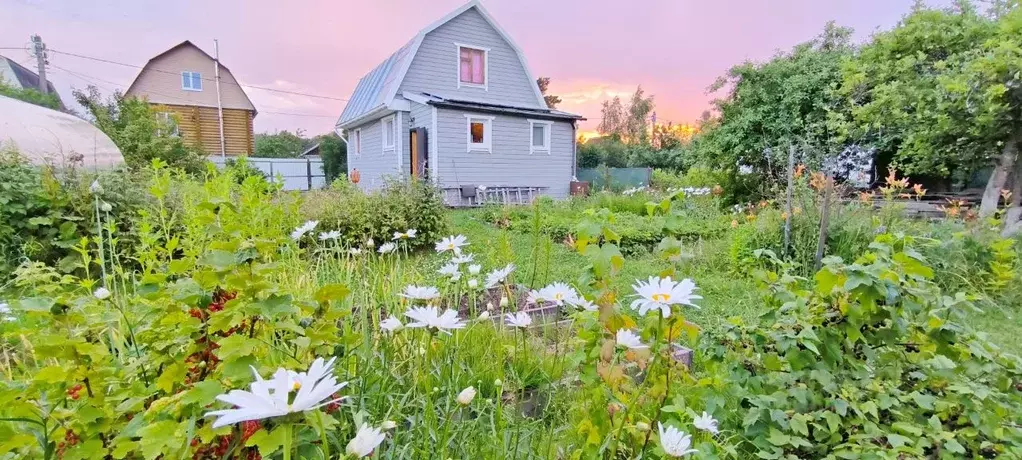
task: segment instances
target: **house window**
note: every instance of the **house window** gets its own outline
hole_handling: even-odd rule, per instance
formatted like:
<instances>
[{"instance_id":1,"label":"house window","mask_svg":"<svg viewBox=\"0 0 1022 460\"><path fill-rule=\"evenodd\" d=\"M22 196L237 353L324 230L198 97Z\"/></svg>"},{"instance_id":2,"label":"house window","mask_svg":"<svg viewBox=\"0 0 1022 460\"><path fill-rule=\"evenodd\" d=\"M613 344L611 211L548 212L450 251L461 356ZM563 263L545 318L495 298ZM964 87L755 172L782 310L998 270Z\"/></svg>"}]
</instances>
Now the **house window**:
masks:
<instances>
[{"instance_id":1,"label":"house window","mask_svg":"<svg viewBox=\"0 0 1022 460\"><path fill-rule=\"evenodd\" d=\"M159 124L157 128L157 136L166 135L178 137L180 134L179 128L173 114L166 112L157 112L156 115Z\"/></svg>"},{"instance_id":2,"label":"house window","mask_svg":"<svg viewBox=\"0 0 1022 460\"><path fill-rule=\"evenodd\" d=\"M383 150L386 151L395 149L395 141L396 137L395 126L395 119L393 115L382 120L382 128Z\"/></svg>"},{"instance_id":3,"label":"house window","mask_svg":"<svg viewBox=\"0 0 1022 460\"><path fill-rule=\"evenodd\" d=\"M202 91L202 81L201 74L198 72L185 71L181 73L182 79L182 89L192 91Z\"/></svg>"},{"instance_id":4,"label":"house window","mask_svg":"<svg viewBox=\"0 0 1022 460\"><path fill-rule=\"evenodd\" d=\"M469 152L476 151L483 151L492 153L492 125L493 117L469 115L465 114L466 120L467 149Z\"/></svg>"},{"instance_id":5,"label":"house window","mask_svg":"<svg viewBox=\"0 0 1022 460\"><path fill-rule=\"evenodd\" d=\"M552 122L548 121L529 120L530 126L530 153L541 152L550 153L550 150Z\"/></svg>"},{"instance_id":6,"label":"house window","mask_svg":"<svg viewBox=\"0 0 1022 460\"><path fill-rule=\"evenodd\" d=\"M356 156L360 156L362 152L362 144L361 129L356 129L353 134L354 134L354 149Z\"/></svg>"},{"instance_id":7,"label":"house window","mask_svg":"<svg viewBox=\"0 0 1022 460\"><path fill-rule=\"evenodd\" d=\"M479 87L486 89L487 85L488 67L488 49L484 48L461 45L458 45L459 61L459 87L465 86L470 87Z\"/></svg>"}]
</instances>

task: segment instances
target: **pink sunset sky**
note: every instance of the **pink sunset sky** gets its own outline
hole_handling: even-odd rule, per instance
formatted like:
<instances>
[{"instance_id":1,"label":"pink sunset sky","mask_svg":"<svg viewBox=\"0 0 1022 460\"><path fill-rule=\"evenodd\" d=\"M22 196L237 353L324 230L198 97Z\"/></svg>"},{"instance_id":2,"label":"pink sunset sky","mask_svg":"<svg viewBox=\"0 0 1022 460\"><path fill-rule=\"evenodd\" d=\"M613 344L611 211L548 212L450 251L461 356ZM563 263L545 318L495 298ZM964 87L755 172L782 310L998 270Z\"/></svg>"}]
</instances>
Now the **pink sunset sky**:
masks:
<instances>
[{"instance_id":1,"label":"pink sunset sky","mask_svg":"<svg viewBox=\"0 0 1022 460\"><path fill-rule=\"evenodd\" d=\"M256 119L256 132L302 129L311 135L329 132L346 102L358 79L431 22L463 4L464 0L369 0L357 1L185 0L163 1L127 0L84 1L0 0L0 53L34 69L34 60L24 49L3 49L26 47L31 34L40 34L50 49L140 66L153 56L188 38L212 54L213 38L220 39L221 60L243 84L332 97L316 98L252 89L245 90L260 112ZM817 35L829 19L855 29L859 42L878 29L891 28L910 8L914 0L484 0L484 5L524 51L535 75L551 77L551 92L565 99L559 108L588 116L584 131L596 128L601 101L617 96L628 97L640 83L648 94L655 94L659 121L691 122L710 106L706 88L731 66L747 59L761 60ZM126 88L138 73L137 68L50 53L49 77L67 104L72 105L71 90L95 83L104 93Z\"/></svg>"}]
</instances>

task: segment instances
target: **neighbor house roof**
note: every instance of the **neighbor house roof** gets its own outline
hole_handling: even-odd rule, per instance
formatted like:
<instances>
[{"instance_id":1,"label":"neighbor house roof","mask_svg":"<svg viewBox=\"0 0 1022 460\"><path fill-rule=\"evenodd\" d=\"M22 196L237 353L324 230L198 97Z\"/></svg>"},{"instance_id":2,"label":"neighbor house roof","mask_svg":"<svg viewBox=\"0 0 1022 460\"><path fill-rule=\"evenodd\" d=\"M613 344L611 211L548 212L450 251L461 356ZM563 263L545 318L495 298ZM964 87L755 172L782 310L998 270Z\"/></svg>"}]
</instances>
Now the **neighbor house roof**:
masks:
<instances>
[{"instance_id":1,"label":"neighbor house roof","mask_svg":"<svg viewBox=\"0 0 1022 460\"><path fill-rule=\"evenodd\" d=\"M516 53L531 83L538 102L545 105L544 99L532 74L522 51L486 10L478 0L472 0L423 29L409 42L404 45L361 79L336 124L337 127L343 128L354 125L375 114L386 110L392 106L398 90L423 40L427 34L473 8L478 12L509 45Z\"/></svg>"},{"instance_id":2,"label":"neighbor house roof","mask_svg":"<svg viewBox=\"0 0 1022 460\"><path fill-rule=\"evenodd\" d=\"M527 116L531 118L549 120L586 120L583 116L553 109L543 108L524 107L445 98L427 93L406 91L401 94L406 99L419 103L444 108L464 109L476 112Z\"/></svg>"},{"instance_id":3,"label":"neighbor house roof","mask_svg":"<svg viewBox=\"0 0 1022 460\"><path fill-rule=\"evenodd\" d=\"M105 168L124 163L122 153L108 136L93 125L81 119L71 115L11 98L0 96L0 148L13 147L33 164L39 165L50 164L62 165L72 161L81 161L83 166Z\"/></svg>"},{"instance_id":4,"label":"neighbor house roof","mask_svg":"<svg viewBox=\"0 0 1022 460\"><path fill-rule=\"evenodd\" d=\"M38 74L21 65L12 59L0 55L0 79L7 83L23 89L38 89L40 78ZM49 92L57 96L61 108L65 108L52 82L47 79L47 87Z\"/></svg>"},{"instance_id":5,"label":"neighbor house roof","mask_svg":"<svg viewBox=\"0 0 1022 460\"><path fill-rule=\"evenodd\" d=\"M190 47L197 51L211 62L215 62L215 58L189 40L185 40L148 60L139 73L125 92L126 96L141 93L149 98L150 102L174 105L209 105L185 102L178 96L151 91L151 88L139 88L140 82L148 71L152 71L167 74L174 74L176 78L180 73L180 69L159 69L157 63L160 59L184 47ZM257 114L257 110L242 86L235 78L229 68L221 61L219 65L221 70L221 85L236 87L242 98L234 104L229 102L229 98L225 97L222 103L223 108L250 110ZM213 81L213 77L203 77L203 80ZM221 86L222 92L226 93L225 87Z\"/></svg>"}]
</instances>

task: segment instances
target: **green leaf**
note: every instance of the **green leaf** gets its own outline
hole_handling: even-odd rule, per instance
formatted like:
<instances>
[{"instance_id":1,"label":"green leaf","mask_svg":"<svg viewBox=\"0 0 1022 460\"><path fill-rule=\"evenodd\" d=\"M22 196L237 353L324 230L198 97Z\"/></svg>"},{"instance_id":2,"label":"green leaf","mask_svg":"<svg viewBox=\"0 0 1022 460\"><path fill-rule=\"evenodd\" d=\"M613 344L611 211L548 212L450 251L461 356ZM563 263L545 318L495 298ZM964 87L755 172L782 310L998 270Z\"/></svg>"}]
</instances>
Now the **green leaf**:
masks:
<instances>
[{"instance_id":1,"label":"green leaf","mask_svg":"<svg viewBox=\"0 0 1022 460\"><path fill-rule=\"evenodd\" d=\"M40 312L49 312L55 303L53 299L46 297L30 297L19 300L15 304L16 308L23 311Z\"/></svg>"},{"instance_id":2,"label":"green leaf","mask_svg":"<svg viewBox=\"0 0 1022 460\"><path fill-rule=\"evenodd\" d=\"M222 250L212 250L199 258L198 262L202 265L208 266L218 271L226 271L233 267L237 260L236 256L234 253Z\"/></svg>"},{"instance_id":3,"label":"green leaf","mask_svg":"<svg viewBox=\"0 0 1022 460\"><path fill-rule=\"evenodd\" d=\"M167 393L172 393L175 385L183 382L187 374L187 368L184 364L175 362L165 367L160 375L157 379L156 384L157 388Z\"/></svg>"},{"instance_id":4,"label":"green leaf","mask_svg":"<svg viewBox=\"0 0 1022 460\"><path fill-rule=\"evenodd\" d=\"M293 312L294 308L291 304L293 298L289 295L273 295L263 300L253 303L252 307L256 309L263 318L275 318Z\"/></svg>"},{"instance_id":5,"label":"green leaf","mask_svg":"<svg viewBox=\"0 0 1022 460\"><path fill-rule=\"evenodd\" d=\"M194 384L192 388L185 392L180 401L184 404L190 404L197 403L201 406L205 406L214 402L216 396L223 393L223 387L217 380L204 380Z\"/></svg>"},{"instance_id":6,"label":"green leaf","mask_svg":"<svg viewBox=\"0 0 1022 460\"><path fill-rule=\"evenodd\" d=\"M235 334L220 341L220 346L216 351L217 356L222 360L226 361L235 359L241 357L253 355L256 350L263 346L261 342L257 340L249 338L242 334Z\"/></svg>"},{"instance_id":7,"label":"green leaf","mask_svg":"<svg viewBox=\"0 0 1022 460\"><path fill-rule=\"evenodd\" d=\"M783 433L775 428L770 428L769 435L766 439L768 442L776 446L785 446L791 444L791 437Z\"/></svg>"},{"instance_id":8,"label":"green leaf","mask_svg":"<svg viewBox=\"0 0 1022 460\"><path fill-rule=\"evenodd\" d=\"M51 384L61 383L67 381L69 369L64 366L55 365L53 366L48 366L36 372L33 381Z\"/></svg>"},{"instance_id":9,"label":"green leaf","mask_svg":"<svg viewBox=\"0 0 1022 460\"><path fill-rule=\"evenodd\" d=\"M899 448L911 442L911 439L894 433L890 433L886 436L888 441L894 448Z\"/></svg>"},{"instance_id":10,"label":"green leaf","mask_svg":"<svg viewBox=\"0 0 1022 460\"><path fill-rule=\"evenodd\" d=\"M155 459L163 454L170 452L168 448L184 443L183 439L178 439L177 432L178 425L175 421L164 420L152 423L139 430L139 434L141 438L140 445L143 455L147 460L151 460Z\"/></svg>"},{"instance_id":11,"label":"green leaf","mask_svg":"<svg viewBox=\"0 0 1022 460\"><path fill-rule=\"evenodd\" d=\"M925 409L933 410L936 397L929 395L925 395L918 392L914 392L910 394L910 395L915 403L919 406Z\"/></svg>"},{"instance_id":12,"label":"green leaf","mask_svg":"<svg viewBox=\"0 0 1022 460\"><path fill-rule=\"evenodd\" d=\"M793 432L798 433L804 436L808 436L809 434L807 423L807 421L812 419L810 417L804 414L794 414L790 420L790 426Z\"/></svg>"},{"instance_id":13,"label":"green leaf","mask_svg":"<svg viewBox=\"0 0 1022 460\"><path fill-rule=\"evenodd\" d=\"M954 439L948 439L944 444L944 448L950 452L956 454L964 454L966 451L964 447Z\"/></svg>"},{"instance_id":14,"label":"green leaf","mask_svg":"<svg viewBox=\"0 0 1022 460\"><path fill-rule=\"evenodd\" d=\"M245 446L250 447L257 447L261 456L268 457L283 446L285 439L285 430L283 426L278 426L271 431L265 429L261 429L254 434L245 442Z\"/></svg>"}]
</instances>

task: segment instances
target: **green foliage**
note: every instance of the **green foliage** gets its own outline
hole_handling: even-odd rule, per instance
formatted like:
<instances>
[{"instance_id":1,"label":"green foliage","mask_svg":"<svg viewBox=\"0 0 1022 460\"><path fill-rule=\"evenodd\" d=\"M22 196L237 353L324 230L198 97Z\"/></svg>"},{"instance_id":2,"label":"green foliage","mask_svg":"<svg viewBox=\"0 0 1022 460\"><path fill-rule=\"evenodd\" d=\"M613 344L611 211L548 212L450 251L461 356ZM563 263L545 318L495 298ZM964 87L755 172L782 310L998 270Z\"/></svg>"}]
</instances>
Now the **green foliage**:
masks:
<instances>
[{"instance_id":1,"label":"green foliage","mask_svg":"<svg viewBox=\"0 0 1022 460\"><path fill-rule=\"evenodd\" d=\"M702 364L715 383L710 393L734 402L734 415L728 418L728 426L746 439L740 449L755 452L761 458L849 458L867 456L875 458L932 458L1015 457L1022 454L1022 435L1017 426L1005 425L1022 406L1016 386L1022 374L1019 358L1000 350L960 322L973 307L967 295L942 293L932 281L933 272L922 255L911 248L911 239L882 234L867 253L850 265L831 257L811 284L791 275L764 270L759 274L770 294L767 300L771 308L752 324L735 323L721 335L708 336L702 343L706 354ZM758 253L773 267L780 262L768 252Z\"/></svg>"},{"instance_id":2,"label":"green foliage","mask_svg":"<svg viewBox=\"0 0 1022 460\"><path fill-rule=\"evenodd\" d=\"M366 194L353 184L345 181L335 181L330 188L307 193L301 208L303 219L320 221L320 228L341 231L341 243L356 247L362 246L367 239L372 239L378 244L391 240L394 233L414 229L418 232L417 237L407 243L414 247L430 245L446 235L448 225L446 208L439 190L429 182L418 180L389 182L382 188Z\"/></svg>"},{"instance_id":3,"label":"green foliage","mask_svg":"<svg viewBox=\"0 0 1022 460\"><path fill-rule=\"evenodd\" d=\"M228 158L225 164L226 173L230 174L235 177L240 183L249 177L254 177L262 179L267 179L266 174L258 168L252 165L246 157L238 157L236 158Z\"/></svg>"},{"instance_id":4,"label":"green foliage","mask_svg":"<svg viewBox=\"0 0 1022 460\"><path fill-rule=\"evenodd\" d=\"M171 168L178 168L191 173L199 173L204 170L204 159L201 153L186 145L180 137L172 134L173 130L168 121L161 119L146 100L127 97L117 91L104 101L97 88L90 86L84 91L78 90L74 91L74 96L78 103L83 106L94 119L96 126L111 138L124 155L125 163L134 170L139 170L149 166L155 160L165 161Z\"/></svg>"},{"instance_id":5,"label":"green foliage","mask_svg":"<svg viewBox=\"0 0 1022 460\"><path fill-rule=\"evenodd\" d=\"M254 157L261 158L297 158L308 146L309 140L304 137L303 131L299 129L295 133L285 130L280 131L272 134L262 133L256 135L254 141Z\"/></svg>"},{"instance_id":6,"label":"green foliage","mask_svg":"<svg viewBox=\"0 0 1022 460\"><path fill-rule=\"evenodd\" d=\"M23 101L32 104L56 110L62 110L62 105L59 96L54 93L50 93L44 94L36 89L28 88L19 88L9 84L0 77L0 95Z\"/></svg>"},{"instance_id":7,"label":"green foliage","mask_svg":"<svg viewBox=\"0 0 1022 460\"><path fill-rule=\"evenodd\" d=\"M696 144L698 160L737 179L739 164L753 167L765 181L775 181L782 177L786 166L789 145L798 145L804 157L801 161L818 166L831 151L833 134L826 121L835 113L841 110L840 99L833 91L834 84L839 80L841 62L851 54L850 31L830 23L820 36L764 63L749 62L733 67L713 85L712 90L727 89L728 93L715 103L719 118L699 135L700 141Z\"/></svg>"},{"instance_id":8,"label":"green foliage","mask_svg":"<svg viewBox=\"0 0 1022 460\"><path fill-rule=\"evenodd\" d=\"M331 183L346 174L347 170L347 158L346 145L341 138L334 133L331 133L319 136L314 140L320 144L319 150L327 183Z\"/></svg>"}]
</instances>

